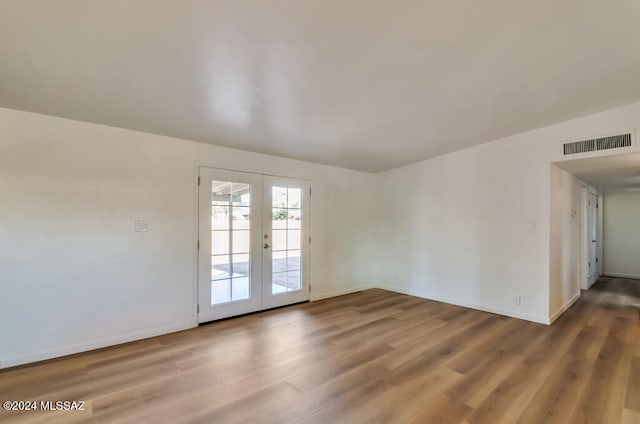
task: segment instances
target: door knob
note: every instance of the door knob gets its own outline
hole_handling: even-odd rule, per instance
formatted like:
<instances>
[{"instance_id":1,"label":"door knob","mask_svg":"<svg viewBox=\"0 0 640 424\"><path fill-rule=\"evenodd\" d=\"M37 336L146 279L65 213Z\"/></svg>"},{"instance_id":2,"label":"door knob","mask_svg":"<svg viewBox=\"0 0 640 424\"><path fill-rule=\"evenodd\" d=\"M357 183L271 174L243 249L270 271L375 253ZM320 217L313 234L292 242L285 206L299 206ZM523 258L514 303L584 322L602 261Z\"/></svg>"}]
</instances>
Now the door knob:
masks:
<instances>
[{"instance_id":1,"label":"door knob","mask_svg":"<svg viewBox=\"0 0 640 424\"><path fill-rule=\"evenodd\" d=\"M265 248L263 249L267 249L271 246L267 243L265 243L263 247Z\"/></svg>"},{"instance_id":2,"label":"door knob","mask_svg":"<svg viewBox=\"0 0 640 424\"><path fill-rule=\"evenodd\" d=\"M595 243L598 241L594 239L593 240L592 238L592 242Z\"/></svg>"}]
</instances>

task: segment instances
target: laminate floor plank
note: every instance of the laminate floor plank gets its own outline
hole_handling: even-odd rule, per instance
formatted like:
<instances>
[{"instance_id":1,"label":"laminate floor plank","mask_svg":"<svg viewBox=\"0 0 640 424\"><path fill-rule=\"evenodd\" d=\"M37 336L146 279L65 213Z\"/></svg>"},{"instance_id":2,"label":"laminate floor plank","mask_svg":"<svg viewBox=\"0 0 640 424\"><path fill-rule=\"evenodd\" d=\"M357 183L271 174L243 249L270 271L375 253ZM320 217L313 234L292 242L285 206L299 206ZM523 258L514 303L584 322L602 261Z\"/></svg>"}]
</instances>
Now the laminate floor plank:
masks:
<instances>
[{"instance_id":1,"label":"laminate floor plank","mask_svg":"<svg viewBox=\"0 0 640 424\"><path fill-rule=\"evenodd\" d=\"M533 323L379 289L375 289L211 323L198 328L16 368L0 370L0 400L83 400L85 411L0 411L0 422L5 423L253 423L436 423L440 424L563 423L640 424L640 281L621 278L602 278L551 326Z\"/></svg>"}]
</instances>

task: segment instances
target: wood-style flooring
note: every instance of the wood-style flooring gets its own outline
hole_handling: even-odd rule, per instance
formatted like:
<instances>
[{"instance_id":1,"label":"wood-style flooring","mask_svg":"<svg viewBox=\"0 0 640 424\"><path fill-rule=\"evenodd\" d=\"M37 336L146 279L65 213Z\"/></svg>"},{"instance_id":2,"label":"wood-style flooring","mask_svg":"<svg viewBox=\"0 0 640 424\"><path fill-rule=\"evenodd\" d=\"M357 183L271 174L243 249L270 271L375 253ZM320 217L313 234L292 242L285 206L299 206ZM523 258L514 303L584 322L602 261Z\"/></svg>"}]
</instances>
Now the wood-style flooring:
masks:
<instances>
[{"instance_id":1,"label":"wood-style flooring","mask_svg":"<svg viewBox=\"0 0 640 424\"><path fill-rule=\"evenodd\" d=\"M28 366L0 371L0 400L86 400L86 412L0 412L0 422L27 422L236 423L535 423L640 423L640 281L603 278L551 327L376 289L219 322L190 330Z\"/></svg>"}]
</instances>

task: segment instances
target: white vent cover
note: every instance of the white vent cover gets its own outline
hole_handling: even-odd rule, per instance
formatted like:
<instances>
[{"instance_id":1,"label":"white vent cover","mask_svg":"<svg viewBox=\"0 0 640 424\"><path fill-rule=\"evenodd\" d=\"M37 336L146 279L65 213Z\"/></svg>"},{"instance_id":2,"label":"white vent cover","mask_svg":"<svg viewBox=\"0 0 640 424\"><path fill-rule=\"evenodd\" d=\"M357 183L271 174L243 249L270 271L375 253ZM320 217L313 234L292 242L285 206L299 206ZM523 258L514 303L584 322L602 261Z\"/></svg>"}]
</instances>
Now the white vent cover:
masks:
<instances>
[{"instance_id":1,"label":"white vent cover","mask_svg":"<svg viewBox=\"0 0 640 424\"><path fill-rule=\"evenodd\" d=\"M563 144L563 155L570 155L590 152L620 148L632 146L632 138L631 133L624 134L606 137L585 140Z\"/></svg>"}]
</instances>

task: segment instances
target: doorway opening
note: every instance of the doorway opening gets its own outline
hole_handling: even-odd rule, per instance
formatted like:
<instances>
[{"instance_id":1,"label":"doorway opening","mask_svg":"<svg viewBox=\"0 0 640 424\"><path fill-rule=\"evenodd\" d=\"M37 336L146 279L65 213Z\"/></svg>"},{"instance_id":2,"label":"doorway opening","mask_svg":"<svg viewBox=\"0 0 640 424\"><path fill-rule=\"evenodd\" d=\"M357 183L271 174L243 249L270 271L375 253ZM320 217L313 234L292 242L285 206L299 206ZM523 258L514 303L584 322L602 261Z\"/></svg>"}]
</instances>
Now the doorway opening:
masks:
<instances>
[{"instance_id":1,"label":"doorway opening","mask_svg":"<svg viewBox=\"0 0 640 424\"><path fill-rule=\"evenodd\" d=\"M309 250L310 236L310 182L304 180L201 167L199 171L198 266L198 321L202 323L309 300L310 276Z\"/></svg>"},{"instance_id":2,"label":"doorway opening","mask_svg":"<svg viewBox=\"0 0 640 424\"><path fill-rule=\"evenodd\" d=\"M598 216L600 209L600 197L595 189L591 186L584 185L582 188L582 208L581 212L582 228L581 257L581 290L588 290L597 280L601 274L600 263L600 259L598 253L599 241L598 234L599 220Z\"/></svg>"},{"instance_id":3,"label":"doorway opening","mask_svg":"<svg viewBox=\"0 0 640 424\"><path fill-rule=\"evenodd\" d=\"M628 284L640 284L640 230L640 170L640 153L626 153L622 154L575 159L553 163L551 169L551 240L550 315L554 317L568 308L580 295L580 290L587 290L605 280L610 283L612 277L628 279Z\"/></svg>"}]
</instances>

